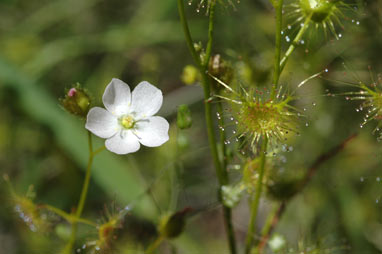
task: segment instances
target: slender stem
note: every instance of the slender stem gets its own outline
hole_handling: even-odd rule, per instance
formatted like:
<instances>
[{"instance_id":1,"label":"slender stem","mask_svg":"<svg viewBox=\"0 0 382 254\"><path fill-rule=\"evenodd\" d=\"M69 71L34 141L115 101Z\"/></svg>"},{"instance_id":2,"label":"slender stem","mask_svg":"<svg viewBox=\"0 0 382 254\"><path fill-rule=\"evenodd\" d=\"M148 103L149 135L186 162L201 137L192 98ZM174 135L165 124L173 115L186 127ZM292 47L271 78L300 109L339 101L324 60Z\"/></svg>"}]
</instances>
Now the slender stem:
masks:
<instances>
[{"instance_id":1,"label":"slender stem","mask_svg":"<svg viewBox=\"0 0 382 254\"><path fill-rule=\"evenodd\" d=\"M97 225L97 224L91 221L85 219L79 218L62 210L53 206L46 204L42 204L44 205L40 205L39 208L48 210L58 215L69 222L69 223L73 223L76 222L85 224L91 226L96 227Z\"/></svg>"},{"instance_id":2,"label":"slender stem","mask_svg":"<svg viewBox=\"0 0 382 254\"><path fill-rule=\"evenodd\" d=\"M277 213L279 209L279 204L276 204L269 214L268 215L265 223L263 228L262 229L261 235L262 237L267 234L272 226L272 221L273 223L274 218Z\"/></svg>"},{"instance_id":3,"label":"slender stem","mask_svg":"<svg viewBox=\"0 0 382 254\"><path fill-rule=\"evenodd\" d=\"M78 228L78 224L77 221L81 216L86 200L91 174L91 168L95 154L98 153L104 149L103 147L102 147L94 152L93 151L92 136L91 132L88 131L88 139L89 155L88 164L87 166L85 178L82 189L79 202L76 210L75 217L78 218L72 223L72 227L70 239L65 249L66 253L70 253L73 248L76 238Z\"/></svg>"},{"instance_id":4,"label":"slender stem","mask_svg":"<svg viewBox=\"0 0 382 254\"><path fill-rule=\"evenodd\" d=\"M289 47L285 55L282 59L280 63L280 75L283 70L286 64L286 63L290 56L291 55L301 39L306 30L308 29L310 21L311 21L311 15L305 19L305 20L298 33Z\"/></svg>"},{"instance_id":5,"label":"slender stem","mask_svg":"<svg viewBox=\"0 0 382 254\"><path fill-rule=\"evenodd\" d=\"M232 211L230 208L223 206L223 215L225 219L225 223L226 231L228 236L227 237L229 241L230 250L232 254L236 253L236 243L232 221ZM226 184L228 184L227 163L227 156L226 152L225 145L226 136L224 131L220 131L220 135L221 153L222 156L221 161L221 165L225 174L224 176L225 178ZM217 102L217 112L219 113L220 117L219 122L218 120L220 126L224 126L225 125L224 121L223 112L223 106L221 102Z\"/></svg>"},{"instance_id":6,"label":"slender stem","mask_svg":"<svg viewBox=\"0 0 382 254\"><path fill-rule=\"evenodd\" d=\"M219 185L219 200L221 203L221 195L220 191L222 186L228 184L228 175L225 169L220 162L217 149L213 124L211 104L209 102L210 97L211 81L207 73L209 60L211 56L213 41L214 24L215 0L211 1L209 12L209 20L208 39L206 51L206 54L202 62L195 50L189 28L185 13L183 0L178 0L178 9L180 18L185 36L186 41L192 57L195 63L198 67L202 77L202 80L204 95L205 117L209 144ZM231 254L236 254L236 246L234 232L232 222L232 216L230 208L223 206L223 214L229 246Z\"/></svg>"},{"instance_id":7,"label":"slender stem","mask_svg":"<svg viewBox=\"0 0 382 254\"><path fill-rule=\"evenodd\" d=\"M283 0L279 0L278 3L275 3L276 13L276 26L275 47L275 56L274 67L273 80L272 85L271 98L274 98L276 91L277 86L278 84L281 71L280 70L280 64L281 46L281 42L282 38L281 34L282 28L282 16L283 4Z\"/></svg>"},{"instance_id":8,"label":"slender stem","mask_svg":"<svg viewBox=\"0 0 382 254\"><path fill-rule=\"evenodd\" d=\"M255 233L256 225L256 220L258 212L259 205L262 192L263 181L265 170L266 156L266 152L268 141L269 140L265 137L264 137L260 153L261 153L260 158L260 164L258 180L256 186L255 196L252 200L251 205L251 214L246 239L245 254L249 254L251 250Z\"/></svg>"},{"instance_id":9,"label":"slender stem","mask_svg":"<svg viewBox=\"0 0 382 254\"><path fill-rule=\"evenodd\" d=\"M89 145L89 156L88 163L86 171L85 179L84 181L82 190L79 202L77 207L76 214L77 217L81 217L82 212L84 207L87 195L89 185L90 181L91 173L91 167L93 162L94 156L92 144L92 135L89 131L88 133Z\"/></svg>"},{"instance_id":10,"label":"slender stem","mask_svg":"<svg viewBox=\"0 0 382 254\"><path fill-rule=\"evenodd\" d=\"M178 0L178 10L180 18L186 41L188 47L192 57L195 63L199 68L201 67L200 58L197 53L194 47L193 41L191 36L188 24L185 13L184 7L183 0Z\"/></svg>"},{"instance_id":11,"label":"slender stem","mask_svg":"<svg viewBox=\"0 0 382 254\"><path fill-rule=\"evenodd\" d=\"M257 247L257 253L261 254L262 252L263 254L263 250L271 235L275 227L280 219L286 208L287 201L282 201L277 208L275 213L273 215L272 213L272 218L269 225L267 223L267 227L262 231L262 236L259 244Z\"/></svg>"},{"instance_id":12,"label":"slender stem","mask_svg":"<svg viewBox=\"0 0 382 254\"><path fill-rule=\"evenodd\" d=\"M262 236L260 244L258 246L258 253L262 253L268 241L277 225L285 211L287 206L294 196L301 192L310 182L312 178L317 172L320 166L327 161L334 157L346 147L348 143L357 137L357 134L353 134L347 138L342 142L325 153L318 157L308 170L307 173L301 182L298 191L296 191L294 195L280 204L273 218L270 226L267 230L262 232Z\"/></svg>"},{"instance_id":13,"label":"slender stem","mask_svg":"<svg viewBox=\"0 0 382 254\"><path fill-rule=\"evenodd\" d=\"M164 239L164 237L163 236L159 236L148 248L145 252L145 254L150 254L152 253L157 249Z\"/></svg>"},{"instance_id":14,"label":"slender stem","mask_svg":"<svg viewBox=\"0 0 382 254\"><path fill-rule=\"evenodd\" d=\"M208 36L208 40L206 49L206 53L203 65L205 70L209 69L208 68L209 60L211 56L212 50L213 40L214 26L215 8L216 0L212 0L210 4L209 15L209 23Z\"/></svg>"}]
</instances>

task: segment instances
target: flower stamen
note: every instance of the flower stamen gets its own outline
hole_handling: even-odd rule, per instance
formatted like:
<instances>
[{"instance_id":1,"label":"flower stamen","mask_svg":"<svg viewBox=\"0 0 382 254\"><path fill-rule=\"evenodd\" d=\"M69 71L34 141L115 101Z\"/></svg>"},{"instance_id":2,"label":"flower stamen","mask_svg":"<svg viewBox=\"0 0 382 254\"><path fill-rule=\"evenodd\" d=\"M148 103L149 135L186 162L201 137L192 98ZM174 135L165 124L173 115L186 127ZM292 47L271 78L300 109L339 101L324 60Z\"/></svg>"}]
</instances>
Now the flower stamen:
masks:
<instances>
[{"instance_id":1,"label":"flower stamen","mask_svg":"<svg viewBox=\"0 0 382 254\"><path fill-rule=\"evenodd\" d=\"M125 115L120 118L120 122L123 128L126 129L132 129L134 126L136 122L135 122L134 118L130 115Z\"/></svg>"}]
</instances>

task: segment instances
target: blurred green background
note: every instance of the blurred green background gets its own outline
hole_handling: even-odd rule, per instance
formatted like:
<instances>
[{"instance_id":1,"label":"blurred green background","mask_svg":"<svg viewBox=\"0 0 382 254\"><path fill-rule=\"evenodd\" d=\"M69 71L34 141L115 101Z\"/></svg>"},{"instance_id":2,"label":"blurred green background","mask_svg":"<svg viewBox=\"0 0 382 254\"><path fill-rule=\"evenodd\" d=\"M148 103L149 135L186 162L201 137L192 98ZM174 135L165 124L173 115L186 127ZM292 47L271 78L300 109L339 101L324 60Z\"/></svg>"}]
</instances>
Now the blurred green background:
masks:
<instances>
[{"instance_id":1,"label":"blurred green background","mask_svg":"<svg viewBox=\"0 0 382 254\"><path fill-rule=\"evenodd\" d=\"M64 112L57 101L71 85L79 82L93 94L94 105L100 105L104 89L113 77L120 78L133 87L143 80L147 80L161 89L164 95L164 104L159 114L166 117L172 124L169 142L160 148L142 148L136 155L118 156L106 151L96 158L88 199L84 215L94 220L101 218L105 207L130 207L131 211L117 239L120 245L119 253L144 253L139 250L151 240L160 217L169 212L190 206L198 211L188 222L184 235L160 247L161 253L228 253L216 192L217 184L207 145L202 102L202 89L197 85L185 86L180 79L184 65L192 64L178 19L176 0L80 0L52 0L48 1L0 0L0 173L9 175L16 192L22 196L32 183L36 192L35 203L49 203L69 212L75 205L80 194L88 152L84 122ZM287 240L288 253L348 253L365 254L382 252L382 181L382 146L371 133L376 123L359 128L363 116L354 110L360 103L347 101L341 96L332 97L324 96L328 91L338 94L352 89L333 80L345 80L355 83L357 76L366 83L372 82L367 67L372 66L371 74L375 77L382 71L382 0L352 1L351 8L342 19L344 28L337 27L342 39L336 41L332 34L313 29L304 37L305 44L297 49L284 72L281 83L294 89L304 79L326 68L330 70L327 79L315 79L297 91L300 98L296 106L306 109L307 117L302 124L301 135L294 140L293 152L285 153L284 170L291 173L303 171L320 155L353 133L359 133L358 137L339 155L322 166L307 188L291 202L276 231ZM216 37L213 51L233 63L244 85L269 85L273 66L274 36L274 12L268 1L261 0L222 5L217 7ZM65 242L66 224L60 220L52 232L32 233L15 212L6 184L0 181L0 254L24 253L31 254L58 253L58 247ZM196 11L197 1L186 7L194 40L205 42L207 27L206 10ZM249 216L246 197L234 210L234 222L239 246L243 245ZM180 132L175 125L176 107L181 104L190 104L193 116L193 127ZM258 226L263 225L274 204L271 199L263 199ZM84 226L79 242L83 243L96 237L96 231ZM294 27L285 33L292 37L298 28ZM322 252L311 252L319 242ZM238 180L238 173L232 170L232 181ZM285 20L285 26L293 23L293 16ZM173 171L180 170L174 184ZM284 51L288 45L287 40L283 40ZM342 62L351 67L345 71Z\"/></svg>"}]
</instances>

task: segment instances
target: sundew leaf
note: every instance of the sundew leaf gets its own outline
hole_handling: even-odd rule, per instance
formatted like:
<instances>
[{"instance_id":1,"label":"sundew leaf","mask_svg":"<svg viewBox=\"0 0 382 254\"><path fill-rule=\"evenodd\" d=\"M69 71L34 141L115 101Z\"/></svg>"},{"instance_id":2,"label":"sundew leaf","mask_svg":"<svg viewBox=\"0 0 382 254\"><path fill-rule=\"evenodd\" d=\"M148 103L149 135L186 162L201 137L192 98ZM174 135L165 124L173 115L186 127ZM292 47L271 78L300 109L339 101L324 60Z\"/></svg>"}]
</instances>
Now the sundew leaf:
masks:
<instances>
[{"instance_id":1,"label":"sundew leaf","mask_svg":"<svg viewBox=\"0 0 382 254\"><path fill-rule=\"evenodd\" d=\"M29 116L51 128L58 145L60 146L84 169L86 168L88 153L87 137L84 125L76 119L62 111L55 100L49 96L49 94L41 88L42 86L30 81L30 79L16 68L12 66L0 57L0 87L7 86L14 89L19 93L20 99L20 106ZM139 201L135 200L145 192L146 185L144 181L140 176L137 167L129 157L125 160L110 153L104 152L97 156L93 165L93 178L97 184L101 186L109 195L114 197L122 204L127 205L134 201L135 204L134 211L147 218L154 218L156 217L153 201L147 197L142 198Z\"/></svg>"}]
</instances>

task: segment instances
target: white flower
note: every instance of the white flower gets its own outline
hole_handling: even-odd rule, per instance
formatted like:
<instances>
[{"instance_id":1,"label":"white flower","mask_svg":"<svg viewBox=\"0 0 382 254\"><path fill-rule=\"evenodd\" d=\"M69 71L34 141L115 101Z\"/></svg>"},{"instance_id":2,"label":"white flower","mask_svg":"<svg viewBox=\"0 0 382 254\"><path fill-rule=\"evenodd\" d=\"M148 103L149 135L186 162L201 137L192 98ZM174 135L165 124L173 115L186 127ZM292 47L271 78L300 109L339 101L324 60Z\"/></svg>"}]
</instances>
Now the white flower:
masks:
<instances>
[{"instance_id":1,"label":"white flower","mask_svg":"<svg viewBox=\"0 0 382 254\"><path fill-rule=\"evenodd\" d=\"M145 81L141 81L131 94L129 86L122 81L114 78L106 88L102 99L106 110L99 107L91 108L87 116L86 128L94 134L102 138L106 138L105 145L108 150L117 154L126 154L135 152L140 149L140 144L150 147L157 147L168 141L168 137L169 124L166 119L158 116L153 116L160 108L162 104L163 98L162 92L156 87Z\"/></svg>"}]
</instances>

